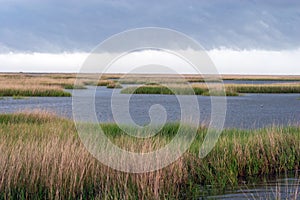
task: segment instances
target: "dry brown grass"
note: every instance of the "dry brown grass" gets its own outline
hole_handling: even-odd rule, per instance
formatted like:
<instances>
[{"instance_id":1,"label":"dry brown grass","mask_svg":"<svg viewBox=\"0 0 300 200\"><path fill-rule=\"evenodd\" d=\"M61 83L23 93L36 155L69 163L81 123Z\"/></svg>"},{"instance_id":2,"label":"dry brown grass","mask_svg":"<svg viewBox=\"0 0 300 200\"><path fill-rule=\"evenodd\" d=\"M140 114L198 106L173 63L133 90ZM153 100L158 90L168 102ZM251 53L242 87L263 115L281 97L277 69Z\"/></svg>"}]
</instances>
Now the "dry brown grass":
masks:
<instances>
[{"instance_id":1,"label":"dry brown grass","mask_svg":"<svg viewBox=\"0 0 300 200\"><path fill-rule=\"evenodd\" d=\"M298 170L300 161L300 135L299 127L292 127L280 128L274 127L255 131L225 130L213 151L204 159L199 159L197 155L205 133L205 129L199 129L196 139L187 153L180 159L171 165L159 171L140 174L131 174L116 171L102 164L92 157L82 144L76 133L76 128L71 121L58 118L52 114L37 111L33 113L21 113L10 115L0 115L0 198L10 199L124 199L194 199L203 194L200 188L209 185L216 189L223 189L229 186L237 186L240 177L257 176L281 172L287 170ZM115 143L127 149L132 150L139 148L140 152L148 152L164 144L176 133L177 125L169 125L166 130L158 136L159 141L153 139L153 143L141 142L127 138L120 132L114 124L107 124L105 129Z\"/></svg>"}]
</instances>

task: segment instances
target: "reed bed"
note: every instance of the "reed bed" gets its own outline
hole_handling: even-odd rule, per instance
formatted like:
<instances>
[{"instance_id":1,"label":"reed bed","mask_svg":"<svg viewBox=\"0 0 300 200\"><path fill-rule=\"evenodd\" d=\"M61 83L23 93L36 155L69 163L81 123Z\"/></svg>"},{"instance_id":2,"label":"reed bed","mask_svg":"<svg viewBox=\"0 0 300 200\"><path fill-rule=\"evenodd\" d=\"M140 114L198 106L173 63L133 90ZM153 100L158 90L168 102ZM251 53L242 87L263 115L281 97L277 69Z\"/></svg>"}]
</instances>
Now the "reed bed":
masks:
<instances>
[{"instance_id":1,"label":"reed bed","mask_svg":"<svg viewBox=\"0 0 300 200\"><path fill-rule=\"evenodd\" d=\"M3 88L5 87L0 88L0 96L11 96L20 97L39 96L47 96L64 97L68 97L72 95L60 88L52 87L34 87L16 86L12 86L14 87Z\"/></svg>"},{"instance_id":2,"label":"reed bed","mask_svg":"<svg viewBox=\"0 0 300 200\"><path fill-rule=\"evenodd\" d=\"M0 114L0 199L195 199L206 194L206 186L219 191L231 187L237 186L241 178L254 177L259 177L291 170L298 170L300 162L300 127L273 127L257 130L238 130L232 129L224 130L215 147L205 159L198 159L199 148L207 131L205 127L199 127L195 140L188 151L178 160L166 168L153 172L138 174L131 174L116 171L103 165L90 155L80 141L76 133L76 129L72 121L59 118L50 113L38 111L32 113ZM132 138L123 133L116 124L105 124L101 125L106 134L114 143L126 149L148 152L170 141L175 135L179 125L178 122L166 125L154 138L146 139Z\"/></svg>"},{"instance_id":3,"label":"reed bed","mask_svg":"<svg viewBox=\"0 0 300 200\"><path fill-rule=\"evenodd\" d=\"M300 93L300 84L286 84L288 83L280 84L260 84L255 85L245 84L224 84L225 92L222 89L218 83L214 84L215 83L210 83L210 90L208 90L208 86L203 83L195 83L190 85L194 89L194 93L188 88L191 88L183 84L170 84L168 87L163 85L149 85L135 86L124 88L120 93L129 94L178 94L189 95L196 94L194 95L217 96L238 96L239 93Z\"/></svg>"},{"instance_id":4,"label":"reed bed","mask_svg":"<svg viewBox=\"0 0 300 200\"><path fill-rule=\"evenodd\" d=\"M236 85L230 84L226 85L226 87L231 89L239 93L300 93L300 84L288 84L284 83L286 84L267 84L257 85L243 84L239 84L241 85L235 84Z\"/></svg>"},{"instance_id":5,"label":"reed bed","mask_svg":"<svg viewBox=\"0 0 300 200\"><path fill-rule=\"evenodd\" d=\"M190 90L186 89L182 86L188 82L192 83L192 85L197 95L207 95L220 96L225 95L219 88L208 91L203 79L200 75L183 75L179 77L178 75L168 75L164 74L160 75L145 75L147 74L136 75L132 74L128 75L124 78L122 74L103 74L100 81L95 75L89 74L83 74L79 75L73 74L21 74L0 74L0 96L71 96L62 90L67 89L86 89L85 85L105 86L108 88L122 88L121 84L145 84L147 85L152 83L161 84L166 84L177 85L173 87L180 94L191 94ZM228 96L236 96L240 93L300 93L300 88L299 83L295 82L261 85L226 84L226 95ZM287 80L300 80L300 77L296 76L232 76L226 75L222 78L230 80ZM151 85L151 87L145 86L137 89L136 94L169 94L171 92L158 85ZM207 77L209 85L214 83L218 84L214 76ZM123 93L131 93L134 89L124 89Z\"/></svg>"},{"instance_id":6,"label":"reed bed","mask_svg":"<svg viewBox=\"0 0 300 200\"><path fill-rule=\"evenodd\" d=\"M71 94L63 90L66 89L83 89L85 88L83 83L84 79L74 86L75 79L76 81L76 76L67 75L63 75L55 74L57 75L47 74L40 74L36 75L26 74L0 74L0 96L60 96L58 97L65 96L71 96Z\"/></svg>"},{"instance_id":7,"label":"reed bed","mask_svg":"<svg viewBox=\"0 0 300 200\"><path fill-rule=\"evenodd\" d=\"M126 94L156 94L175 95L173 94L180 95L194 95L215 96L236 96L239 94L230 88L226 89L226 92L222 90L218 87L212 87L211 90L208 90L207 86L204 84L191 85L189 88L188 86L181 84L173 84L168 86L160 85L152 85L134 86L125 88L121 90L121 93Z\"/></svg>"}]
</instances>

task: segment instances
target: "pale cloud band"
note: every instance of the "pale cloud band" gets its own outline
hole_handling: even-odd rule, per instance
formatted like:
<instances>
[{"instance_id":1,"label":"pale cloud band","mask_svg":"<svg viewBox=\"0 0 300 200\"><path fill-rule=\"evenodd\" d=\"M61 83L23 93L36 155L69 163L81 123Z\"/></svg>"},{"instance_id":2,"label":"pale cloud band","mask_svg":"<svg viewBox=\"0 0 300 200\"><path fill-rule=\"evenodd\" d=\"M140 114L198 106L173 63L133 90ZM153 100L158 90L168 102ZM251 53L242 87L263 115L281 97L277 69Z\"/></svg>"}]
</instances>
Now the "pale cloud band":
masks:
<instances>
[{"instance_id":1,"label":"pale cloud band","mask_svg":"<svg viewBox=\"0 0 300 200\"><path fill-rule=\"evenodd\" d=\"M300 75L300 49L294 50L271 51L261 50L248 50L240 51L228 49L215 49L208 51L208 53L218 70L222 74L275 74ZM77 53L64 53L60 54L40 53L14 53L0 54L0 71L3 72L77 72L89 53L79 52ZM151 59L159 60L161 64L164 64L181 70L183 74L193 73L192 69L183 61L174 55L160 51L148 50L149 51L135 52L124 56L114 63L114 65L118 66L118 70L113 71L114 67L112 67L110 72L124 73L130 70L131 66L136 65L142 65L144 62L148 64Z\"/></svg>"}]
</instances>

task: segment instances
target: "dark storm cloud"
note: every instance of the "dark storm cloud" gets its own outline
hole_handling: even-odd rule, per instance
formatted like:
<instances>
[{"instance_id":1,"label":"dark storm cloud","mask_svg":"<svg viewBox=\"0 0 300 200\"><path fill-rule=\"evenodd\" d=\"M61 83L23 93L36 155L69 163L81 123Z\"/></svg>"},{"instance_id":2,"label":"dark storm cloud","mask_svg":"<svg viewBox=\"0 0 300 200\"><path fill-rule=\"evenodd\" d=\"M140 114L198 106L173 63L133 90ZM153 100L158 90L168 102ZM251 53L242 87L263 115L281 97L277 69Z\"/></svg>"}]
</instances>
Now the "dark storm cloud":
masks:
<instances>
[{"instance_id":1,"label":"dark storm cloud","mask_svg":"<svg viewBox=\"0 0 300 200\"><path fill-rule=\"evenodd\" d=\"M197 1L198 0L184 1L135 1L131 0L123 1L69 1L45 0L43 1L0 1L0 51L58 52L67 51L89 51L100 42L113 34L132 28L151 26L156 26L170 28L180 31L194 38L208 49L223 47L237 49L289 49L300 48L300 3L296 1L257 1L228 0L230 1L215 0Z\"/></svg>"}]
</instances>

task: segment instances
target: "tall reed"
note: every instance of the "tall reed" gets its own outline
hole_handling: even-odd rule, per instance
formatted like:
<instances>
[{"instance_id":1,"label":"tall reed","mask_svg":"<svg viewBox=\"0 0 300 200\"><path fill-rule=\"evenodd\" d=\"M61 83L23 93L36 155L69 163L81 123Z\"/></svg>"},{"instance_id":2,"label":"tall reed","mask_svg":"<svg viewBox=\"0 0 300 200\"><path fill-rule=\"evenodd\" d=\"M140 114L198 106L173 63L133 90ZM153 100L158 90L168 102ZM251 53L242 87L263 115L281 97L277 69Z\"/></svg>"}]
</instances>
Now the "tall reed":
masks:
<instances>
[{"instance_id":1,"label":"tall reed","mask_svg":"<svg viewBox=\"0 0 300 200\"><path fill-rule=\"evenodd\" d=\"M157 171L140 174L131 174L116 171L102 164L90 155L81 142L76 133L76 128L72 122L41 111L33 113L5 114L0 116L0 199L162 199L194 199L206 194L204 187L208 186L219 190L237 186L240 177L257 177L299 169L300 159L300 127L273 127L257 130L238 130L232 129L224 130L215 147L205 159L199 159L198 152L207 131L205 127L200 127L195 140L188 151L176 162L165 168ZM145 152L151 151L169 142L175 136L179 123L172 123L165 126L153 139L142 139L129 137L115 124L101 124L102 128L113 142L123 148Z\"/></svg>"}]
</instances>

